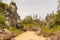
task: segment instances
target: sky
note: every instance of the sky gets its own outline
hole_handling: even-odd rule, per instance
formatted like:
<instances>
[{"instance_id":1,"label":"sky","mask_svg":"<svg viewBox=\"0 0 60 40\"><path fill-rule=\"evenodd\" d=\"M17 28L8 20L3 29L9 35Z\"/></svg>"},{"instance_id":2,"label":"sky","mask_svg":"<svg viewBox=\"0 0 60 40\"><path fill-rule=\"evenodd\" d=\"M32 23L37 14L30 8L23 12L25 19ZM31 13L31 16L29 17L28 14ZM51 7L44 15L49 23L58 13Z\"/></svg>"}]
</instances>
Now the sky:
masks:
<instances>
[{"instance_id":1,"label":"sky","mask_svg":"<svg viewBox=\"0 0 60 40\"><path fill-rule=\"evenodd\" d=\"M21 19L25 18L27 16L31 15L32 16L37 14L38 16L41 17L43 20L47 14L50 14L52 11L56 11L57 10L57 0L14 0L15 3L16 3L18 10L17 11L21 18ZM7 0L6 3L8 3L9 4L11 2L11 0ZM5 1L4 2L5 2Z\"/></svg>"}]
</instances>

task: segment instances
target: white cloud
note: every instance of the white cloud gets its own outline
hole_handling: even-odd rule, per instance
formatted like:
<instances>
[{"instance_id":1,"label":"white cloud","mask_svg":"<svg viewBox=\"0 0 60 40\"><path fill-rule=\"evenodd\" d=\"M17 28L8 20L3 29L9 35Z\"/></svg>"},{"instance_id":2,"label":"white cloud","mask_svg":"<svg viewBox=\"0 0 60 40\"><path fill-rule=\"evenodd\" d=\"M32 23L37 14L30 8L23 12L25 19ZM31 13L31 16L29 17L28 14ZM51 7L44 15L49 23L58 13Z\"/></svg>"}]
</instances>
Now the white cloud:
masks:
<instances>
[{"instance_id":1,"label":"white cloud","mask_svg":"<svg viewBox=\"0 0 60 40\"><path fill-rule=\"evenodd\" d=\"M13 0L16 2L18 9L18 13L20 14L21 18L23 18L27 15L30 15L37 14L43 18L48 14L46 13L50 13L51 11L55 11L57 7L57 0ZM8 3L9 3L9 2L8 1Z\"/></svg>"}]
</instances>

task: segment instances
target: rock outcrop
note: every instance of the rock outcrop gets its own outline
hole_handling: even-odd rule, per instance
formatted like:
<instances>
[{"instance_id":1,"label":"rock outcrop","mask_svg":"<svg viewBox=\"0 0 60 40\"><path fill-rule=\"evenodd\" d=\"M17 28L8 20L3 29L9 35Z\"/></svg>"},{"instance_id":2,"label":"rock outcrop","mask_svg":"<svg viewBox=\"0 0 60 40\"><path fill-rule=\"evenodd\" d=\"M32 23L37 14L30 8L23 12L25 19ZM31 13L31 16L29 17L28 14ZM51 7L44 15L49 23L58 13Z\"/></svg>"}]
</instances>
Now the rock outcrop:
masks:
<instances>
[{"instance_id":1,"label":"rock outcrop","mask_svg":"<svg viewBox=\"0 0 60 40\"><path fill-rule=\"evenodd\" d=\"M4 40L11 39L12 38L12 34L9 30L4 28L5 29L0 29L0 40Z\"/></svg>"},{"instance_id":2,"label":"rock outcrop","mask_svg":"<svg viewBox=\"0 0 60 40\"><path fill-rule=\"evenodd\" d=\"M16 26L20 21L20 17L17 12L17 7L15 2L11 2L9 6L11 7L9 8L7 8L4 12L5 19L5 23L6 25L16 27Z\"/></svg>"}]
</instances>

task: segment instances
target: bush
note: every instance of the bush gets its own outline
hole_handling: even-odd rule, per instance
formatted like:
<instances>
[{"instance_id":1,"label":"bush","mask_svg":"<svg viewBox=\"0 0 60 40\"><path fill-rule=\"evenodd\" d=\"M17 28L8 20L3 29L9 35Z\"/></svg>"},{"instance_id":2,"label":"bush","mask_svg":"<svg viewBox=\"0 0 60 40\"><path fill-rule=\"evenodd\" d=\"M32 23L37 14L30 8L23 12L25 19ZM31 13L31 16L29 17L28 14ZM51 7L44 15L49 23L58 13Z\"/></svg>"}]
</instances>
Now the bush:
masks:
<instances>
[{"instance_id":1,"label":"bush","mask_svg":"<svg viewBox=\"0 0 60 40\"><path fill-rule=\"evenodd\" d=\"M13 32L18 35L19 33L20 35L21 30L14 27L11 27L7 26L6 28L12 32Z\"/></svg>"},{"instance_id":2,"label":"bush","mask_svg":"<svg viewBox=\"0 0 60 40\"><path fill-rule=\"evenodd\" d=\"M3 24L4 22L4 16L1 12L0 14L0 24Z\"/></svg>"}]
</instances>

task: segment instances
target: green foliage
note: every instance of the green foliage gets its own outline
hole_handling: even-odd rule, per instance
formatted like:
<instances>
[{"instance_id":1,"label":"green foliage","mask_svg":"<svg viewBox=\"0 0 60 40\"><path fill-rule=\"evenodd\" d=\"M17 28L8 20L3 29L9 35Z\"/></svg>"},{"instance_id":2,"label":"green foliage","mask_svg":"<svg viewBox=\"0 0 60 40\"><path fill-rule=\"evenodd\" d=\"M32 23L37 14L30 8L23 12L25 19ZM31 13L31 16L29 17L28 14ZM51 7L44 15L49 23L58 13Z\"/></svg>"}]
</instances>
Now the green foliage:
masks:
<instances>
[{"instance_id":1,"label":"green foliage","mask_svg":"<svg viewBox=\"0 0 60 40\"><path fill-rule=\"evenodd\" d=\"M43 30L49 34L53 33L60 30L60 25L56 25L58 26L54 26L53 28L43 27L41 27L42 29Z\"/></svg>"},{"instance_id":2,"label":"green foliage","mask_svg":"<svg viewBox=\"0 0 60 40\"><path fill-rule=\"evenodd\" d=\"M23 21L23 23L28 24L32 23L32 17L31 16L27 16Z\"/></svg>"},{"instance_id":3,"label":"green foliage","mask_svg":"<svg viewBox=\"0 0 60 40\"><path fill-rule=\"evenodd\" d=\"M60 25L60 13L58 12L57 11L56 20L56 24L59 25Z\"/></svg>"},{"instance_id":4,"label":"green foliage","mask_svg":"<svg viewBox=\"0 0 60 40\"><path fill-rule=\"evenodd\" d=\"M36 25L39 25L40 23L39 19L34 19L30 16L27 16L19 23L24 26L24 28L28 27L32 27Z\"/></svg>"},{"instance_id":5,"label":"green foliage","mask_svg":"<svg viewBox=\"0 0 60 40\"><path fill-rule=\"evenodd\" d=\"M58 25L53 28L52 29L53 31L57 31L60 30L60 25Z\"/></svg>"},{"instance_id":6,"label":"green foliage","mask_svg":"<svg viewBox=\"0 0 60 40\"><path fill-rule=\"evenodd\" d=\"M53 30L49 29L51 28L45 27L41 27L43 31L47 32L49 34L53 33Z\"/></svg>"},{"instance_id":7,"label":"green foliage","mask_svg":"<svg viewBox=\"0 0 60 40\"><path fill-rule=\"evenodd\" d=\"M1 12L2 12L6 9L10 8L11 7L7 4L3 2L0 2L0 7L2 11L0 11Z\"/></svg>"},{"instance_id":8,"label":"green foliage","mask_svg":"<svg viewBox=\"0 0 60 40\"><path fill-rule=\"evenodd\" d=\"M16 33L17 35L20 34L21 30L14 27L11 27L7 26L6 28L12 32Z\"/></svg>"},{"instance_id":9,"label":"green foliage","mask_svg":"<svg viewBox=\"0 0 60 40\"><path fill-rule=\"evenodd\" d=\"M0 2L0 24L3 24L4 22L4 14L3 13L5 9L9 8L9 5L3 2Z\"/></svg>"},{"instance_id":10,"label":"green foliage","mask_svg":"<svg viewBox=\"0 0 60 40\"><path fill-rule=\"evenodd\" d=\"M4 16L1 12L0 14L0 24L3 24L4 22Z\"/></svg>"}]
</instances>

